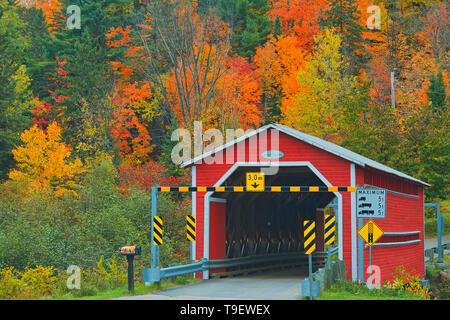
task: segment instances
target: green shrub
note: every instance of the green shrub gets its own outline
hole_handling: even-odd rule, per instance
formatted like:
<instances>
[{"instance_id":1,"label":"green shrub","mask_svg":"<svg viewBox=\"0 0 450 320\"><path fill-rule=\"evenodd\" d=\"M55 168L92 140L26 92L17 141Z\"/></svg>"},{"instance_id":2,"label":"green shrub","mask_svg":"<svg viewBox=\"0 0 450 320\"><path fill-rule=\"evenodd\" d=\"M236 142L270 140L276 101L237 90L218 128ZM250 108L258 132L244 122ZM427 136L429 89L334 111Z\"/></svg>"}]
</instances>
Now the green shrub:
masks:
<instances>
[{"instance_id":1,"label":"green shrub","mask_svg":"<svg viewBox=\"0 0 450 320\"><path fill-rule=\"evenodd\" d=\"M16 298L20 299L33 298L52 295L56 288L57 277L55 269L52 267L37 266L36 268L29 268L27 267L25 272L21 272L14 269L14 267L7 267L0 270L0 298L12 299Z\"/></svg>"}]
</instances>

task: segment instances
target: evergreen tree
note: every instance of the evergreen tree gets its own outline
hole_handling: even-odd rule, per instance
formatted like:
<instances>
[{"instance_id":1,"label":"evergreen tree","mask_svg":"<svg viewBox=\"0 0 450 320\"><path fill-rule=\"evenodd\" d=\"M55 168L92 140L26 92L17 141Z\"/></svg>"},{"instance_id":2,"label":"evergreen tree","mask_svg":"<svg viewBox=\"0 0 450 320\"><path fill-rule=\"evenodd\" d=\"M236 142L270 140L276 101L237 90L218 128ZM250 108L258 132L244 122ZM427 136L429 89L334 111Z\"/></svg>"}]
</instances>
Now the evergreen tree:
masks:
<instances>
[{"instance_id":1,"label":"evergreen tree","mask_svg":"<svg viewBox=\"0 0 450 320\"><path fill-rule=\"evenodd\" d=\"M446 87L443 78L442 70L439 70L437 74L438 75L432 75L430 80L431 84L428 91L427 90L427 95L431 101L433 110L441 110L446 107Z\"/></svg>"},{"instance_id":2,"label":"evergreen tree","mask_svg":"<svg viewBox=\"0 0 450 320\"><path fill-rule=\"evenodd\" d=\"M274 38L278 39L278 37L282 34L280 18L279 15L277 15L274 23L272 35L274 36Z\"/></svg>"},{"instance_id":3,"label":"evergreen tree","mask_svg":"<svg viewBox=\"0 0 450 320\"><path fill-rule=\"evenodd\" d=\"M1 1L0 6L0 179L5 178L7 173L13 165L14 161L11 151L20 141L20 133L31 125L31 121L30 112L32 105L36 103L30 89L30 79L26 66L27 54L31 48L31 44L30 40L26 35L27 25L19 18L19 9L16 5Z\"/></svg>"},{"instance_id":4,"label":"evergreen tree","mask_svg":"<svg viewBox=\"0 0 450 320\"><path fill-rule=\"evenodd\" d=\"M52 39L45 18L41 9L20 7L19 11L20 17L27 26L24 31L31 44L26 56L26 63L28 71L32 81L30 88L35 96L39 97L40 100L49 101L50 94L47 87L56 65L54 56L50 51Z\"/></svg>"},{"instance_id":5,"label":"evergreen tree","mask_svg":"<svg viewBox=\"0 0 450 320\"><path fill-rule=\"evenodd\" d=\"M356 0L332 0L329 5L329 9L325 12L324 19L321 25L332 28L334 31L339 33L342 39L341 52L346 59L347 62L351 62L346 72L356 75L361 67L363 67L367 61L367 54L363 46L364 40L362 36L362 27L359 23L360 13L358 9Z\"/></svg>"},{"instance_id":6,"label":"evergreen tree","mask_svg":"<svg viewBox=\"0 0 450 320\"><path fill-rule=\"evenodd\" d=\"M105 35L112 26L116 27L125 24L129 18L125 13L125 7L134 5L132 0L104 0L100 1L80 1L79 5L81 10L81 29L69 29L64 27L65 20L58 21L59 27L55 35L52 48L59 61L65 62L61 68L64 72L55 72L55 81L53 90L56 97L65 97L56 102L62 108L64 121L66 121L64 136L67 142L75 147L83 142L83 119L88 112L90 118L98 119L99 126L101 125L106 112L112 113L109 100L115 85L115 77L110 62L116 60L124 53L122 49L108 48ZM112 144L106 135L102 143L106 149L112 148ZM61 9L63 13L73 1L65 0Z\"/></svg>"},{"instance_id":7,"label":"evergreen tree","mask_svg":"<svg viewBox=\"0 0 450 320\"><path fill-rule=\"evenodd\" d=\"M232 41L233 47L237 54L243 57L248 57L255 54L256 47L263 45L266 42L268 34L271 32L272 24L267 14L269 8L267 0L218 0L216 5L220 16L226 22L233 28L233 37Z\"/></svg>"}]
</instances>

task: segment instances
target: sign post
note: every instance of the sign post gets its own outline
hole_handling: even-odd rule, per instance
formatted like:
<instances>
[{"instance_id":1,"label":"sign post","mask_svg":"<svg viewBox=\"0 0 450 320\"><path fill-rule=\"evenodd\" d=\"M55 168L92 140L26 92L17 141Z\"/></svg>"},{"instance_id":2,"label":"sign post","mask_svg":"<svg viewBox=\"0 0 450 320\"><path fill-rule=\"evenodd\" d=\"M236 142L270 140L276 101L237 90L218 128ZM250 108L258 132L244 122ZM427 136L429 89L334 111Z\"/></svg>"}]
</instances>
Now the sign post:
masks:
<instances>
[{"instance_id":1,"label":"sign post","mask_svg":"<svg viewBox=\"0 0 450 320\"><path fill-rule=\"evenodd\" d=\"M316 248L315 239L315 221L309 220L305 220L303 224L304 228L304 253L308 255L309 269L309 279L302 280L301 285L302 295L304 296L308 293L310 300L320 295L320 281L312 281L312 255Z\"/></svg>"},{"instance_id":2,"label":"sign post","mask_svg":"<svg viewBox=\"0 0 450 320\"><path fill-rule=\"evenodd\" d=\"M141 255L141 247L139 246L127 246L121 248L121 254L126 256L128 264L128 291L132 293L134 292L134 268L133 263L135 254L136 255Z\"/></svg>"},{"instance_id":3,"label":"sign post","mask_svg":"<svg viewBox=\"0 0 450 320\"><path fill-rule=\"evenodd\" d=\"M369 218L370 219L382 218L386 218L386 190L379 188L362 188L358 186L356 195L357 205L356 215L358 223L358 229L363 228L363 219ZM358 242L358 252L359 274L359 278L362 282L364 279L364 249L363 251L364 241L360 240Z\"/></svg>"},{"instance_id":4,"label":"sign post","mask_svg":"<svg viewBox=\"0 0 450 320\"><path fill-rule=\"evenodd\" d=\"M372 245L376 242L382 237L384 233L372 219L370 219L358 232L358 233L363 239L367 244L369 247L369 266L373 265L372 264ZM369 291L370 293L372 279L369 283Z\"/></svg>"}]
</instances>

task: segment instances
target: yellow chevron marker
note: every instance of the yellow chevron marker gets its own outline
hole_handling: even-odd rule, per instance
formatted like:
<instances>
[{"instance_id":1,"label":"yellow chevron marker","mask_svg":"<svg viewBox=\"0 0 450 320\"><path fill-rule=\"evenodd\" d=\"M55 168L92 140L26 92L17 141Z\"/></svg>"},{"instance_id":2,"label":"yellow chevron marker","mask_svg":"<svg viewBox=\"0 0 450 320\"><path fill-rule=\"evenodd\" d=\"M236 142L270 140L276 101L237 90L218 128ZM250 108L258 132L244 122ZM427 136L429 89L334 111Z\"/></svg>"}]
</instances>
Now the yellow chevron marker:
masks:
<instances>
[{"instance_id":1,"label":"yellow chevron marker","mask_svg":"<svg viewBox=\"0 0 450 320\"><path fill-rule=\"evenodd\" d=\"M156 245L161 245L163 242L163 229L162 231L163 225L162 218L158 216L154 216L153 225L153 244Z\"/></svg>"},{"instance_id":2,"label":"yellow chevron marker","mask_svg":"<svg viewBox=\"0 0 450 320\"><path fill-rule=\"evenodd\" d=\"M335 215L327 214L329 215L325 215L324 237L325 245L330 245L334 243L335 241Z\"/></svg>"},{"instance_id":3,"label":"yellow chevron marker","mask_svg":"<svg viewBox=\"0 0 450 320\"><path fill-rule=\"evenodd\" d=\"M187 238L189 241L194 242L196 239L196 233L195 220L195 216L193 215L187 215L186 220Z\"/></svg>"},{"instance_id":4,"label":"yellow chevron marker","mask_svg":"<svg viewBox=\"0 0 450 320\"><path fill-rule=\"evenodd\" d=\"M309 220L305 220L304 223L304 253L307 254L311 254L315 251L316 247L315 242L315 221Z\"/></svg>"}]
</instances>

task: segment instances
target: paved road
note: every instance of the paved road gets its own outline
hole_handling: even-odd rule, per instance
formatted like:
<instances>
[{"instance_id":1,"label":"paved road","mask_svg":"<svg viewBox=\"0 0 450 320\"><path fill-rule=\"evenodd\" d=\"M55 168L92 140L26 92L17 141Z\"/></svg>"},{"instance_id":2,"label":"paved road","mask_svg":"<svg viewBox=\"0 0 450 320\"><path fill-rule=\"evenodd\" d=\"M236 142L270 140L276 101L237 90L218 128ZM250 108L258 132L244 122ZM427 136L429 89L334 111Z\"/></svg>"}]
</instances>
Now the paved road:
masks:
<instances>
[{"instance_id":1,"label":"paved road","mask_svg":"<svg viewBox=\"0 0 450 320\"><path fill-rule=\"evenodd\" d=\"M237 300L241 299L260 300L297 300L301 298L301 292L300 281L307 276L306 269L299 268L242 277L219 279L214 279L168 289L151 294L138 296L123 297L118 299L125 300L168 300L172 299L181 300Z\"/></svg>"},{"instance_id":2,"label":"paved road","mask_svg":"<svg viewBox=\"0 0 450 320\"><path fill-rule=\"evenodd\" d=\"M428 249L433 247L437 247L437 238L430 238L425 240L425 249ZM450 234L448 235L443 235L441 238L443 244L446 243L450 243Z\"/></svg>"}]
</instances>

